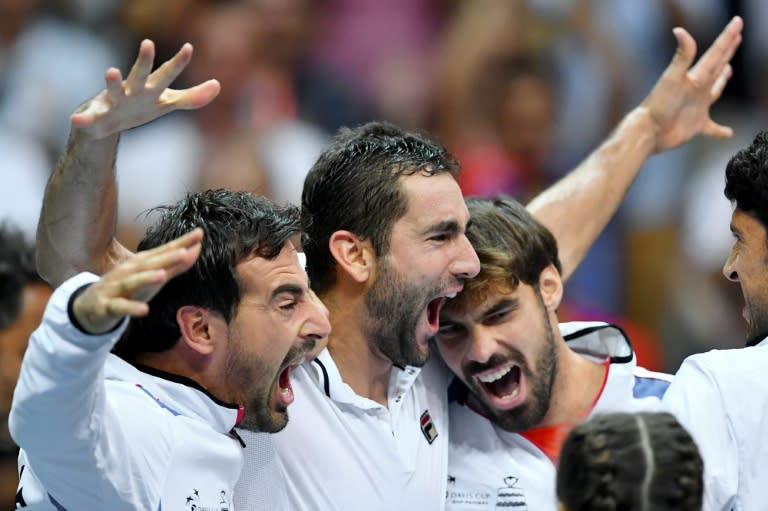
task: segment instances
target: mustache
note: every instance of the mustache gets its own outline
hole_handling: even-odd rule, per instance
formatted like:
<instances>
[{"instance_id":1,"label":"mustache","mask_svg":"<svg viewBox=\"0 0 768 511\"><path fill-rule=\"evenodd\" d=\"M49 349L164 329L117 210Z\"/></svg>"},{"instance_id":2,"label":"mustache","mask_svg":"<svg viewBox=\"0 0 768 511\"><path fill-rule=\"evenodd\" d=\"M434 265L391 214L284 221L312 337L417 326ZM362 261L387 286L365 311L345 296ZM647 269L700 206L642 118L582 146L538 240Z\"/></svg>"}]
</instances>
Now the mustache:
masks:
<instances>
[{"instance_id":1,"label":"mustache","mask_svg":"<svg viewBox=\"0 0 768 511\"><path fill-rule=\"evenodd\" d=\"M517 350L511 349L509 354L503 355L496 353L491 356L488 361L483 363L477 362L469 362L464 365L462 369L467 379L479 373L507 363L511 361L520 366L522 371L527 372L527 365L524 356Z\"/></svg>"},{"instance_id":2,"label":"mustache","mask_svg":"<svg viewBox=\"0 0 768 511\"><path fill-rule=\"evenodd\" d=\"M293 365L297 362L304 358L315 349L317 342L315 339L308 339L299 347L293 346L290 348L283 361L283 366Z\"/></svg>"}]
</instances>

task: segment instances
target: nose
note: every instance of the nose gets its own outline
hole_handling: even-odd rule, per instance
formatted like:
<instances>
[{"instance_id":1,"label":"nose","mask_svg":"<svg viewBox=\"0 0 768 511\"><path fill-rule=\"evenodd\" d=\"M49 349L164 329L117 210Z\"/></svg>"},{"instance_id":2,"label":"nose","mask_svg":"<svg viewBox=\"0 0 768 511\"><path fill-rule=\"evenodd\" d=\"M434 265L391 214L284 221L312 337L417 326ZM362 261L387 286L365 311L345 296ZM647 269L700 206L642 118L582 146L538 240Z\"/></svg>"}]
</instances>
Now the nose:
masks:
<instances>
[{"instance_id":1,"label":"nose","mask_svg":"<svg viewBox=\"0 0 768 511\"><path fill-rule=\"evenodd\" d=\"M326 347L328 337L331 331L331 325L329 319L329 312L325 305L315 293L310 290L308 303L310 310L307 318L302 327L300 335L305 344L310 343L314 345L310 352L307 354L307 358L314 359Z\"/></svg>"},{"instance_id":2,"label":"nose","mask_svg":"<svg viewBox=\"0 0 768 511\"><path fill-rule=\"evenodd\" d=\"M480 262L476 252L469 241L466 235L461 235L459 241L458 252L451 268L452 274L457 278L464 280L475 277L480 271Z\"/></svg>"},{"instance_id":3,"label":"nose","mask_svg":"<svg viewBox=\"0 0 768 511\"><path fill-rule=\"evenodd\" d=\"M496 343L492 334L492 329L480 325L476 325L469 334L470 338L469 346L466 355L468 361L480 363L487 363L495 352L496 347Z\"/></svg>"},{"instance_id":4,"label":"nose","mask_svg":"<svg viewBox=\"0 0 768 511\"><path fill-rule=\"evenodd\" d=\"M725 262L722 271L723 275L729 280L733 282L738 282L739 280L738 274L735 268L735 257L732 250Z\"/></svg>"}]
</instances>

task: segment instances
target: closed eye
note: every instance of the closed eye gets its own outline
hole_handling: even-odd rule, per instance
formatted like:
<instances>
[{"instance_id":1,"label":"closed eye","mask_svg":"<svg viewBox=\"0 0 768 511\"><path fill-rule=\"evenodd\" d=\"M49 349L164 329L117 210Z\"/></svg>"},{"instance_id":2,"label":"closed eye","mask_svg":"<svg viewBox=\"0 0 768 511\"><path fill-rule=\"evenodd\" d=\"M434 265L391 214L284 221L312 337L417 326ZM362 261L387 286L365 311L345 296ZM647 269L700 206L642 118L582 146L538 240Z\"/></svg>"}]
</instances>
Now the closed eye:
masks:
<instances>
[{"instance_id":1,"label":"closed eye","mask_svg":"<svg viewBox=\"0 0 768 511\"><path fill-rule=\"evenodd\" d=\"M466 329L459 324L455 323L449 323L441 321L441 324L436 335L438 341L447 342L454 341L460 338L464 335Z\"/></svg>"},{"instance_id":2,"label":"closed eye","mask_svg":"<svg viewBox=\"0 0 768 511\"><path fill-rule=\"evenodd\" d=\"M488 325L494 325L503 322L507 320L512 311L511 309L505 309L503 310L497 311L484 317L483 320L483 324Z\"/></svg>"}]
</instances>

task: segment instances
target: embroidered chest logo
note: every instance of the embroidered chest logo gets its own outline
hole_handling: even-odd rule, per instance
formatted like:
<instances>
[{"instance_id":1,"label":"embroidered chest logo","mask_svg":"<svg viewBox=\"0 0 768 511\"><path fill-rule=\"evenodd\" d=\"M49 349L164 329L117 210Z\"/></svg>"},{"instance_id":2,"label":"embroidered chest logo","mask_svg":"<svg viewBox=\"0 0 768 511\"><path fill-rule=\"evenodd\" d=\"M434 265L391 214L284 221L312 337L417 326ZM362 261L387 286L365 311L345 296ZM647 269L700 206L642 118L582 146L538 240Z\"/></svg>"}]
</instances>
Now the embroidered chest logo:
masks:
<instances>
[{"instance_id":1,"label":"embroidered chest logo","mask_svg":"<svg viewBox=\"0 0 768 511\"><path fill-rule=\"evenodd\" d=\"M425 410L420 418L420 424L421 430L429 444L432 444L438 436L437 430L432 420L428 410Z\"/></svg>"},{"instance_id":2,"label":"embroidered chest logo","mask_svg":"<svg viewBox=\"0 0 768 511\"><path fill-rule=\"evenodd\" d=\"M227 492L224 490L219 491L217 496L208 498L206 503L201 502L200 490L196 489L193 489L189 496L185 500L185 511L230 511L232 508Z\"/></svg>"},{"instance_id":3,"label":"embroidered chest logo","mask_svg":"<svg viewBox=\"0 0 768 511\"><path fill-rule=\"evenodd\" d=\"M498 489L496 501L496 508L513 508L517 511L527 511L527 505L525 499L525 495L522 488L518 487L519 478L512 476L504 477L504 487Z\"/></svg>"}]
</instances>

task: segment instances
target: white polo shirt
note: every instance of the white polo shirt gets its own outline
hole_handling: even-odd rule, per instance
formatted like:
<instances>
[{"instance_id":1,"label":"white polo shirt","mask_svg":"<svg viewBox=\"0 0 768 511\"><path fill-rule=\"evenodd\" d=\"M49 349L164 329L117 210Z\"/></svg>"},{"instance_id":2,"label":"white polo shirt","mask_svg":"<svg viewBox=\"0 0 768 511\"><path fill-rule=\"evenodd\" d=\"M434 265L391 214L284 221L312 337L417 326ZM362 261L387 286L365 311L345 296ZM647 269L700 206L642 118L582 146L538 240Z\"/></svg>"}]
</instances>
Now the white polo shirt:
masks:
<instances>
[{"instance_id":1,"label":"white polo shirt","mask_svg":"<svg viewBox=\"0 0 768 511\"><path fill-rule=\"evenodd\" d=\"M448 411L446 391L450 376L441 363L430 362L422 369L410 367L393 369L390 379L388 408L358 395L344 382L328 350L324 350L317 359L294 370L291 377L296 401L289 407L289 424L282 432L261 439L261 454L250 446L256 434L240 432L247 444L245 466L249 465L253 456L263 456L264 440L272 442L284 481L269 481L270 486L284 484L287 502L282 509L316 511L390 511L402 509L441 510L445 499L448 455ZM236 509L255 509L251 503L264 492L265 480L244 476L238 484L235 494Z\"/></svg>"},{"instance_id":2,"label":"white polo shirt","mask_svg":"<svg viewBox=\"0 0 768 511\"><path fill-rule=\"evenodd\" d=\"M557 454L569 428L535 428L520 434L510 433L495 426L492 422L459 401L454 401L450 407L451 435L446 510L472 510L513 509L517 511L544 511L557 509L555 486ZM625 411L648 411L661 409L661 397L672 379L669 375L647 371L637 366L633 350L623 331L617 327L603 323L574 322L561 324L560 329L570 348L588 358L597 362L604 361L608 368L602 389L589 416L602 413Z\"/></svg>"},{"instance_id":3,"label":"white polo shirt","mask_svg":"<svg viewBox=\"0 0 768 511\"><path fill-rule=\"evenodd\" d=\"M730 350L716 350L688 357L681 366L664 398L664 403L690 432L700 449L705 465L705 480L704 511L719 511L723 510L752 511L768 509L768 444L765 440L768 430L768 339L764 339L757 346Z\"/></svg>"}]
</instances>

